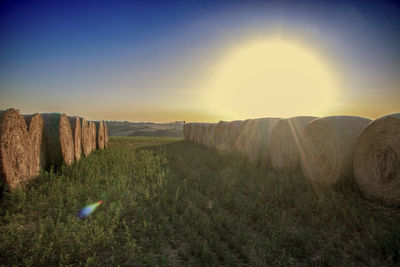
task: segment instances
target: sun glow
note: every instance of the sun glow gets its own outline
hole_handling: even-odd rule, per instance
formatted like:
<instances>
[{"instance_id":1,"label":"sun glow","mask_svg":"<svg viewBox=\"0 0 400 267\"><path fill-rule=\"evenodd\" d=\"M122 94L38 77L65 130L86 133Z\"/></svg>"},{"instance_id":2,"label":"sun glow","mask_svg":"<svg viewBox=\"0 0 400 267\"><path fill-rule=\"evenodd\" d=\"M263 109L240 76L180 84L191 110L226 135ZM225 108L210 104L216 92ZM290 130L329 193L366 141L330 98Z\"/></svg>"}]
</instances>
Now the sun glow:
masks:
<instances>
[{"instance_id":1,"label":"sun glow","mask_svg":"<svg viewBox=\"0 0 400 267\"><path fill-rule=\"evenodd\" d=\"M208 103L211 108L226 118L242 118L275 116L286 117L300 115L318 115L328 112L334 103L338 90L338 85L336 77L333 72L320 56L303 46L295 42L277 39L251 41L244 47L233 49L216 68L214 77L207 86Z\"/></svg>"}]
</instances>

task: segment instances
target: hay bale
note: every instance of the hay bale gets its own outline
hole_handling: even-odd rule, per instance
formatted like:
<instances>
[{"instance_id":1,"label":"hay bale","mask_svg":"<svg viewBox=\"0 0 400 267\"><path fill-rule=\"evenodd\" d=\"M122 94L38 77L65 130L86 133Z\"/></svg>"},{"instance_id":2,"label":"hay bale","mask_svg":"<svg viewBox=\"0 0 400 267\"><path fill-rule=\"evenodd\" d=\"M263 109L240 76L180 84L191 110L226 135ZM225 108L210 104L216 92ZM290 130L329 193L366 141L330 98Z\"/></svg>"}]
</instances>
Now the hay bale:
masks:
<instances>
[{"instance_id":1,"label":"hay bale","mask_svg":"<svg viewBox=\"0 0 400 267\"><path fill-rule=\"evenodd\" d=\"M305 137L304 129L311 120L317 119L317 117L305 116L301 116L297 117L278 120L271 133L269 156L271 160L271 165L273 169L280 170L286 169L294 171L300 166L300 154L304 150L305 142L304 143Z\"/></svg>"},{"instance_id":2,"label":"hay bale","mask_svg":"<svg viewBox=\"0 0 400 267\"><path fill-rule=\"evenodd\" d=\"M84 156L87 157L90 155L91 151L91 147L92 143L91 139L90 134L89 124L86 119L83 118L82 121L81 133L82 137L82 145Z\"/></svg>"},{"instance_id":3,"label":"hay bale","mask_svg":"<svg viewBox=\"0 0 400 267\"><path fill-rule=\"evenodd\" d=\"M203 144L203 140L204 138L203 133L206 134L205 133L205 128L202 126L204 126L204 123L199 123L198 130L198 144L202 144L201 145ZM203 131L203 127L204 129L204 133Z\"/></svg>"},{"instance_id":4,"label":"hay bale","mask_svg":"<svg viewBox=\"0 0 400 267\"><path fill-rule=\"evenodd\" d=\"M204 145L206 134L206 126L208 126L204 123L201 123L200 126L200 131L199 144Z\"/></svg>"},{"instance_id":5,"label":"hay bale","mask_svg":"<svg viewBox=\"0 0 400 267\"><path fill-rule=\"evenodd\" d=\"M259 160L265 163L269 163L269 146L271 133L273 129L276 124L281 118L260 118L254 120L253 124L251 124L250 131L249 136L250 134L250 141L247 148L247 155L251 161L255 161Z\"/></svg>"},{"instance_id":6,"label":"hay bale","mask_svg":"<svg viewBox=\"0 0 400 267\"><path fill-rule=\"evenodd\" d=\"M82 153L82 136L81 125L79 117L70 117L68 118L70 123L72 134L74 145L74 156L76 161L79 161Z\"/></svg>"},{"instance_id":7,"label":"hay bale","mask_svg":"<svg viewBox=\"0 0 400 267\"><path fill-rule=\"evenodd\" d=\"M46 145L46 151L47 167L53 166L60 167L64 163L69 167L74 161L74 143L71 129L70 124L68 118L66 114L52 113L42 114L44 125Z\"/></svg>"},{"instance_id":8,"label":"hay bale","mask_svg":"<svg viewBox=\"0 0 400 267\"><path fill-rule=\"evenodd\" d=\"M241 122L239 125L238 135L235 142L234 147L234 151L235 151L243 155L247 153L247 146L248 148L250 130L254 121L253 119L248 119L246 120Z\"/></svg>"},{"instance_id":9,"label":"hay bale","mask_svg":"<svg viewBox=\"0 0 400 267\"><path fill-rule=\"evenodd\" d=\"M228 127L227 127L229 122L225 121L219 121L215 129L215 146L217 150L223 151L227 151L228 149L228 142L227 131Z\"/></svg>"},{"instance_id":10,"label":"hay bale","mask_svg":"<svg viewBox=\"0 0 400 267\"><path fill-rule=\"evenodd\" d=\"M241 128L240 128L242 121L238 120L234 121L232 121L228 123L226 130L226 146L228 151L231 152L235 151L235 145L240 133Z\"/></svg>"},{"instance_id":11,"label":"hay bale","mask_svg":"<svg viewBox=\"0 0 400 267\"><path fill-rule=\"evenodd\" d=\"M203 139L202 132L203 134L202 129L202 125L204 124L200 123L199 123L196 129L197 129L197 144L202 144L202 137Z\"/></svg>"},{"instance_id":12,"label":"hay bale","mask_svg":"<svg viewBox=\"0 0 400 267\"><path fill-rule=\"evenodd\" d=\"M192 123L185 123L183 127L183 129L184 139L188 141L191 141L191 135L190 137L191 131Z\"/></svg>"},{"instance_id":13,"label":"hay bale","mask_svg":"<svg viewBox=\"0 0 400 267\"><path fill-rule=\"evenodd\" d=\"M198 144L200 144L201 138L201 125L200 123L196 123L193 128L192 131L193 137L193 141Z\"/></svg>"},{"instance_id":14,"label":"hay bale","mask_svg":"<svg viewBox=\"0 0 400 267\"><path fill-rule=\"evenodd\" d=\"M279 118L261 118L259 119L247 120L243 122L240 127L241 129L239 136L237 140L236 148L238 152L243 154L248 157L250 161L262 161L268 164L269 160L268 154L269 146L269 141L271 134L272 130L277 122L281 119Z\"/></svg>"},{"instance_id":15,"label":"hay bale","mask_svg":"<svg viewBox=\"0 0 400 267\"><path fill-rule=\"evenodd\" d=\"M107 126L106 122L103 122L104 126L104 139L105 137L104 147L106 148L108 147L109 139L109 135Z\"/></svg>"},{"instance_id":16,"label":"hay bale","mask_svg":"<svg viewBox=\"0 0 400 267\"><path fill-rule=\"evenodd\" d=\"M105 138L104 134L105 134L104 130L104 126L103 122L95 122L96 129L96 133L97 147L100 149L104 149L105 145Z\"/></svg>"},{"instance_id":17,"label":"hay bale","mask_svg":"<svg viewBox=\"0 0 400 267\"><path fill-rule=\"evenodd\" d=\"M25 120L27 127L31 144L31 165L30 170L31 172L30 177L36 177L39 173L41 168L46 168L46 150L44 130L44 122L42 116L37 113L32 115L25 115L23 116Z\"/></svg>"},{"instance_id":18,"label":"hay bale","mask_svg":"<svg viewBox=\"0 0 400 267\"><path fill-rule=\"evenodd\" d=\"M224 123L223 121L219 121L216 125L214 131L214 141L215 149L218 149L219 145L220 147L221 134L222 130L221 130L223 122Z\"/></svg>"},{"instance_id":19,"label":"hay bale","mask_svg":"<svg viewBox=\"0 0 400 267\"><path fill-rule=\"evenodd\" d=\"M215 146L215 130L217 125L216 123L212 123L207 125L206 130L205 146L209 147L210 148L214 148Z\"/></svg>"},{"instance_id":20,"label":"hay bale","mask_svg":"<svg viewBox=\"0 0 400 267\"><path fill-rule=\"evenodd\" d=\"M357 142L354 154L354 158L353 162L355 179L360 189L366 197L380 200L388 204L400 206L400 113L396 113L381 117L370 123L362 132Z\"/></svg>"},{"instance_id":21,"label":"hay bale","mask_svg":"<svg viewBox=\"0 0 400 267\"><path fill-rule=\"evenodd\" d=\"M191 141L190 130L191 132L191 125L193 124L189 123L185 123L183 128L184 134L184 136L185 140L190 141Z\"/></svg>"},{"instance_id":22,"label":"hay bale","mask_svg":"<svg viewBox=\"0 0 400 267\"><path fill-rule=\"evenodd\" d=\"M32 148L28 131L24 118L20 114L18 110L12 108L1 113L0 118L0 173L1 179L4 184L8 184L11 189L17 188L22 183L28 181L31 177L31 157L32 153L30 152Z\"/></svg>"},{"instance_id":23,"label":"hay bale","mask_svg":"<svg viewBox=\"0 0 400 267\"><path fill-rule=\"evenodd\" d=\"M184 125L183 123L183 130L182 128L183 134L183 139L188 140L189 140L189 123L185 123Z\"/></svg>"},{"instance_id":24,"label":"hay bale","mask_svg":"<svg viewBox=\"0 0 400 267\"><path fill-rule=\"evenodd\" d=\"M185 129L186 135L185 140L190 141L190 131L191 123L185 123L184 127Z\"/></svg>"},{"instance_id":25,"label":"hay bale","mask_svg":"<svg viewBox=\"0 0 400 267\"><path fill-rule=\"evenodd\" d=\"M358 138L362 131L368 124L371 120L365 118L353 116L331 116L313 120L305 127L305 141L304 152L301 156L301 162L303 173L313 182L327 186L336 184L340 180L353 175L353 171L352 164L354 147Z\"/></svg>"},{"instance_id":26,"label":"hay bale","mask_svg":"<svg viewBox=\"0 0 400 267\"><path fill-rule=\"evenodd\" d=\"M211 125L208 123L202 123L201 126L201 138L200 143L205 146L206 146L208 139L208 127Z\"/></svg>"},{"instance_id":27,"label":"hay bale","mask_svg":"<svg viewBox=\"0 0 400 267\"><path fill-rule=\"evenodd\" d=\"M91 148L91 151L93 151L97 149L96 131L96 127L95 123L91 121L90 123L89 121L89 132Z\"/></svg>"},{"instance_id":28,"label":"hay bale","mask_svg":"<svg viewBox=\"0 0 400 267\"><path fill-rule=\"evenodd\" d=\"M191 136L192 140L194 143L198 143L200 138L200 132L201 128L200 123L193 123L191 130Z\"/></svg>"},{"instance_id":29,"label":"hay bale","mask_svg":"<svg viewBox=\"0 0 400 267\"><path fill-rule=\"evenodd\" d=\"M194 129L195 123L190 123L189 127L188 128L188 133L189 141L195 142L194 141Z\"/></svg>"},{"instance_id":30,"label":"hay bale","mask_svg":"<svg viewBox=\"0 0 400 267\"><path fill-rule=\"evenodd\" d=\"M197 123L191 123L191 125L189 129L189 133L190 141L195 142L195 135L194 128L196 124Z\"/></svg>"}]
</instances>

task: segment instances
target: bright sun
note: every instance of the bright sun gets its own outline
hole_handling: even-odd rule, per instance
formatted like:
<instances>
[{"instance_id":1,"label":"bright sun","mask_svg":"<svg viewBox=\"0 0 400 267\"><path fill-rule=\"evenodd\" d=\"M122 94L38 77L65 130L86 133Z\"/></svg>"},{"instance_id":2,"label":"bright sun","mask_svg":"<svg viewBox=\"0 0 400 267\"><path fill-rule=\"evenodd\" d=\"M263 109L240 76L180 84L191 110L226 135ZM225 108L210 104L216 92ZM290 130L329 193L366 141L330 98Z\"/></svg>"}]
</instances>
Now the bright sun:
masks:
<instances>
[{"instance_id":1,"label":"bright sun","mask_svg":"<svg viewBox=\"0 0 400 267\"><path fill-rule=\"evenodd\" d=\"M277 116L286 117L300 115L317 115L327 112L334 103L337 91L337 82L334 74L320 56L295 42L276 39L270 39L251 42L241 48L232 50L217 68L214 77L207 86L208 102L216 112L228 118L243 118Z\"/></svg>"}]
</instances>

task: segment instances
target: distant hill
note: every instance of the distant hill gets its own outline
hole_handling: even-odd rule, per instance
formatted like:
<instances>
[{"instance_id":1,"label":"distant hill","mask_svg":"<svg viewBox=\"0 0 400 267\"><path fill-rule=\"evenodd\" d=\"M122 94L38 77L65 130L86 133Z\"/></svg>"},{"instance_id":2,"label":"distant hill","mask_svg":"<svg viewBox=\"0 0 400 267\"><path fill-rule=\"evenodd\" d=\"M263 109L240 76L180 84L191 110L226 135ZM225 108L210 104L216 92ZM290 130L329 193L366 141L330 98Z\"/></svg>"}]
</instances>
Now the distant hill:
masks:
<instances>
[{"instance_id":1,"label":"distant hill","mask_svg":"<svg viewBox=\"0 0 400 267\"><path fill-rule=\"evenodd\" d=\"M183 137L183 122L161 123L144 122L112 121L106 121L110 137L111 136L138 136L161 137Z\"/></svg>"}]
</instances>

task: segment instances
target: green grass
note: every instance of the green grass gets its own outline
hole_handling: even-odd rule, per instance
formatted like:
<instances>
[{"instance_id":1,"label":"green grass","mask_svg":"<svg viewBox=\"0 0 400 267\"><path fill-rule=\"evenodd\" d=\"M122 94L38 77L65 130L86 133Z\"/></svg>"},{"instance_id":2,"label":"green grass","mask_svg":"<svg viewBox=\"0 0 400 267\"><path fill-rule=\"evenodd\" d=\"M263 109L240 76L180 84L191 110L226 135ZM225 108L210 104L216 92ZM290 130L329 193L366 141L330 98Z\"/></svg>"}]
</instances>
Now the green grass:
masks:
<instances>
[{"instance_id":1,"label":"green grass","mask_svg":"<svg viewBox=\"0 0 400 267\"><path fill-rule=\"evenodd\" d=\"M26 188L4 194L0 207L0 265L52 266L61 265L115 266L150 265L227 265L231 266L240 265L262 266L269 265L395 265L400 263L400 210L365 200L351 183L342 185L330 190L313 187L300 173L278 173L249 162L237 155L230 154L222 155L213 150L180 139L166 138L111 138L109 149L95 152L89 157L56 172L44 172ZM95 202L104 196L108 196L104 204L86 219L77 219L77 210L88 204Z\"/></svg>"}]
</instances>

